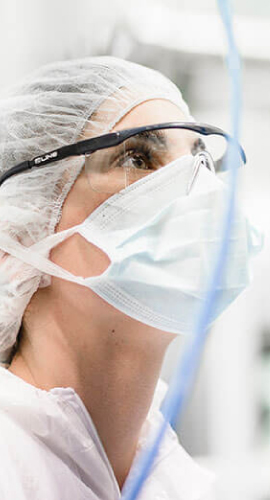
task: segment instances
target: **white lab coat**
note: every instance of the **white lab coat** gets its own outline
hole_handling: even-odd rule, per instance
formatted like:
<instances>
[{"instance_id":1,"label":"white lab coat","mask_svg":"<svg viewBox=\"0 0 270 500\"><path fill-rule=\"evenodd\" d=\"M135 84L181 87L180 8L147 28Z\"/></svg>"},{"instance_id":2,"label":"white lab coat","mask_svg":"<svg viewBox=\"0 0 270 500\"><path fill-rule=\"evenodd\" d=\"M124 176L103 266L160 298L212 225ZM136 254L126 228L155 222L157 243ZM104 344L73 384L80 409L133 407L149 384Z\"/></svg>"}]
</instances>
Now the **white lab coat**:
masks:
<instances>
[{"instance_id":1,"label":"white lab coat","mask_svg":"<svg viewBox=\"0 0 270 500\"><path fill-rule=\"evenodd\" d=\"M38 389L6 369L4 366L0 366L0 499L5 500L117 500L122 496L113 471L93 422L82 400L72 388L54 388L49 391ZM213 474L198 466L180 445L176 434L170 426L162 443L151 473L144 485L139 500L213 500ZM150 430L157 428L163 417L158 409L167 389L167 384L159 378L150 410L142 428L136 455L126 482L131 480L136 469L139 453L144 447Z\"/></svg>"}]
</instances>

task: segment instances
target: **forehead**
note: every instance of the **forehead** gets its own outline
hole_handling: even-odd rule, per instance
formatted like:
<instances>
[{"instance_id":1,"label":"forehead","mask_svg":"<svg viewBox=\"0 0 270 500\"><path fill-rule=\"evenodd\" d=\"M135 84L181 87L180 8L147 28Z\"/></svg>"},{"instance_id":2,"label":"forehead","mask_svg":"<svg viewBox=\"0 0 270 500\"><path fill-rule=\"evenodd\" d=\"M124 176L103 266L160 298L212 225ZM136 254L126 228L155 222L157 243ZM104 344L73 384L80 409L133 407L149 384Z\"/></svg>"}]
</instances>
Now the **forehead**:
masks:
<instances>
[{"instance_id":1,"label":"forehead","mask_svg":"<svg viewBox=\"0 0 270 500\"><path fill-rule=\"evenodd\" d=\"M175 121L189 121L188 117L184 113L180 108L168 100L162 99L153 99L141 103L133 108L124 116L120 119L111 131L116 131L134 127L154 124Z\"/></svg>"},{"instance_id":2,"label":"forehead","mask_svg":"<svg viewBox=\"0 0 270 500\"><path fill-rule=\"evenodd\" d=\"M91 116L87 122L78 140L81 140L101 135L105 133L141 126L172 121L190 121L183 111L177 105L166 99L149 99L135 106L123 115L123 103L119 102L115 99L110 98L105 101ZM113 129L107 126L112 120L114 124ZM130 107L130 101L126 101L126 107ZM115 122L117 116L122 117Z\"/></svg>"}]
</instances>

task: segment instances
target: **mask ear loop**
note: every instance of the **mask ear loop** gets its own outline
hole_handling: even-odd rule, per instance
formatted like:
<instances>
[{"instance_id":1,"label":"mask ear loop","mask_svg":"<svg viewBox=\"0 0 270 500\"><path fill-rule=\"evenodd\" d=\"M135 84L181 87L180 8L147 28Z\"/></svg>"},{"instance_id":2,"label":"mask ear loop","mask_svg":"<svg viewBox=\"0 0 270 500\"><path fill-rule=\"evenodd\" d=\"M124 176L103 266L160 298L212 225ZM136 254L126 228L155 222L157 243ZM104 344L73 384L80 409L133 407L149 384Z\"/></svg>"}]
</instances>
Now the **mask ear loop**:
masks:
<instances>
[{"instance_id":1,"label":"mask ear loop","mask_svg":"<svg viewBox=\"0 0 270 500\"><path fill-rule=\"evenodd\" d=\"M211 155L206 151L201 151L195 156L195 160L194 167L191 178L188 184L186 194L189 195L192 188L194 184L198 174L201 166L204 166L210 170L211 172L215 174L215 168L213 160Z\"/></svg>"},{"instance_id":2,"label":"mask ear loop","mask_svg":"<svg viewBox=\"0 0 270 500\"><path fill-rule=\"evenodd\" d=\"M77 283L80 283L84 285L84 278L80 276L76 276L62 268L58 265L51 261L49 259L46 255L52 248L76 232L77 228L81 225L77 225L73 227L58 233L55 233L47 237L46 239L36 243L29 247L24 247L22 244L11 239L11 237L1 233L0 249L9 254L33 268L34 268L45 274Z\"/></svg>"}]
</instances>

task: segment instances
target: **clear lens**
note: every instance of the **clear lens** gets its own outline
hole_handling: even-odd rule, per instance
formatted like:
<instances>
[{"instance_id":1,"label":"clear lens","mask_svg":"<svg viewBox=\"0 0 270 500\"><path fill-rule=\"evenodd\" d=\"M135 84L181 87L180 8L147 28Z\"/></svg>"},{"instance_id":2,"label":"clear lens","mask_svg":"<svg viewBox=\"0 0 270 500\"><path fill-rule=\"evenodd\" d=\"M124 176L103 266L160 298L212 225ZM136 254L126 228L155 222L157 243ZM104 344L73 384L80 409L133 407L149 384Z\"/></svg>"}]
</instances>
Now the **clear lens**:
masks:
<instances>
[{"instance_id":1,"label":"clear lens","mask_svg":"<svg viewBox=\"0 0 270 500\"><path fill-rule=\"evenodd\" d=\"M145 131L125 140L123 143L117 146L100 150L85 156L85 167L90 185L93 190L103 193L113 194L123 189L129 185L161 168L177 158L189 154L195 155L201 151L207 150L210 154L217 169L226 152L227 142L224 137L217 136L205 137L195 132L183 129L158 129L160 130Z\"/></svg>"}]
</instances>

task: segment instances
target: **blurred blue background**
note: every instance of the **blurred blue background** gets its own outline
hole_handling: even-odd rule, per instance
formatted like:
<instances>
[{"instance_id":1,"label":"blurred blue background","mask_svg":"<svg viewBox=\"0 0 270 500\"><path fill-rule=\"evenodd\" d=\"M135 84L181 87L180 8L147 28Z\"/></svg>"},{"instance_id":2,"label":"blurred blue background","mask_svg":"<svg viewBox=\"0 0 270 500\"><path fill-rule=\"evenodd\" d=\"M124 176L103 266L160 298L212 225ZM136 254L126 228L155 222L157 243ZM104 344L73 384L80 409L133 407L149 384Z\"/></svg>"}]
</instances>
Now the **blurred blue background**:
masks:
<instances>
[{"instance_id":1,"label":"blurred blue background","mask_svg":"<svg viewBox=\"0 0 270 500\"><path fill-rule=\"evenodd\" d=\"M232 4L235 15L234 20L235 35L242 58L243 80L243 107L241 141L246 151L248 162L240 177L239 197L249 217L265 234L265 248L254 261L253 283L220 318L213 327L205 349L194 387L183 418L176 427L182 445L200 462L218 473L217 500L270 500L270 306L268 302L270 294L269 222L270 206L270 164L268 143L270 134L270 0L233 0ZM79 0L75 2L60 0L10 0L0 3L0 31L1 75L0 88L10 85L33 69L51 61L95 55L110 54L137 62L159 70L171 78L180 88L190 107L192 115L198 120L229 129L230 120L228 75L224 58L226 53L226 40L214 0L137 0L131 3L124 0ZM162 376L168 382L184 342L179 337L170 346L163 365Z\"/></svg>"}]
</instances>

